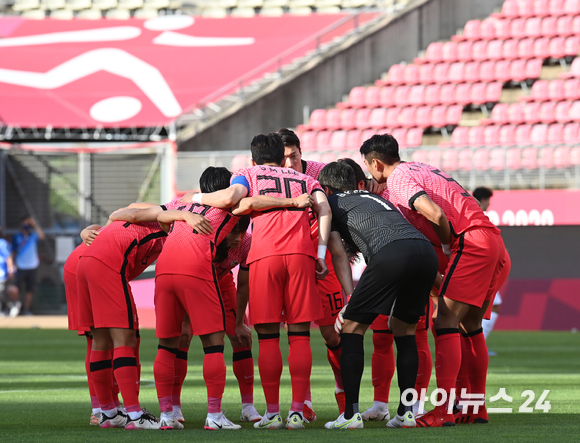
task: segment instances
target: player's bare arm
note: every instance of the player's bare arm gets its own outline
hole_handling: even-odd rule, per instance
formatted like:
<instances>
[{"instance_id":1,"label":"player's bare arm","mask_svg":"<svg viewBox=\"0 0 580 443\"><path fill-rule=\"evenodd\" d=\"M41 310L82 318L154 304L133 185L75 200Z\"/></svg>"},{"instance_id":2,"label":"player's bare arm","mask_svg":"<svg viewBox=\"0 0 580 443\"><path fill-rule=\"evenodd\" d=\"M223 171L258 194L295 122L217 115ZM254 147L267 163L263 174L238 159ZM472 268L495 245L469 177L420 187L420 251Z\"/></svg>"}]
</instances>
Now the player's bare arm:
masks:
<instances>
[{"instance_id":1,"label":"player's bare arm","mask_svg":"<svg viewBox=\"0 0 580 443\"><path fill-rule=\"evenodd\" d=\"M237 295L236 326L235 330L237 339L241 341L243 346L252 347L252 336L250 328L245 323L245 314L249 298L249 271L247 270L240 269L238 273L237 284Z\"/></svg>"},{"instance_id":2,"label":"player's bare arm","mask_svg":"<svg viewBox=\"0 0 580 443\"><path fill-rule=\"evenodd\" d=\"M235 184L227 188L211 193L204 193L194 194L191 201L223 209L231 208L240 202L240 200L248 195L248 189L243 185L239 184Z\"/></svg>"},{"instance_id":3,"label":"player's bare arm","mask_svg":"<svg viewBox=\"0 0 580 443\"><path fill-rule=\"evenodd\" d=\"M415 210L426 218L430 222L443 245L448 245L451 241L451 234L448 220L443 210L425 194L418 197L414 202L414 206Z\"/></svg>"},{"instance_id":4,"label":"player's bare arm","mask_svg":"<svg viewBox=\"0 0 580 443\"><path fill-rule=\"evenodd\" d=\"M213 231L210 221L206 217L186 211L174 210L169 210L165 211L160 211L157 216L157 221L167 233L171 224L176 221L184 221L192 228L201 234L210 235Z\"/></svg>"},{"instance_id":5,"label":"player's bare arm","mask_svg":"<svg viewBox=\"0 0 580 443\"><path fill-rule=\"evenodd\" d=\"M328 246L332 259L332 263L337 277L347 297L351 297L354 288L350 263L340 235L337 231L331 231Z\"/></svg>"},{"instance_id":6,"label":"player's bare arm","mask_svg":"<svg viewBox=\"0 0 580 443\"><path fill-rule=\"evenodd\" d=\"M314 200L312 208L318 217L319 229L319 236L318 241L319 251L317 261L317 271L316 269L317 279L324 279L329 272L324 259L326 249L328 245L330 235L332 219L332 212L325 193L323 192L314 192L313 194Z\"/></svg>"},{"instance_id":7,"label":"player's bare arm","mask_svg":"<svg viewBox=\"0 0 580 443\"><path fill-rule=\"evenodd\" d=\"M136 208L129 208L121 210L116 211L110 215L109 220L114 221L124 221L132 223L145 222L157 222L157 216L160 212L164 212L160 205L155 205L144 209Z\"/></svg>"},{"instance_id":8,"label":"player's bare arm","mask_svg":"<svg viewBox=\"0 0 580 443\"><path fill-rule=\"evenodd\" d=\"M306 208L311 207L314 201L314 198L308 194L302 194L301 196L294 198L279 198L266 195L262 196L246 197L242 199L239 203L232 208L232 213L235 215L243 215L248 214L254 211L263 211L275 208L293 207L298 208Z\"/></svg>"},{"instance_id":9,"label":"player's bare arm","mask_svg":"<svg viewBox=\"0 0 580 443\"><path fill-rule=\"evenodd\" d=\"M87 227L81 231L80 236L86 246L90 246L90 245L96 238L99 234L99 230L101 229L101 225L94 224Z\"/></svg>"}]
</instances>

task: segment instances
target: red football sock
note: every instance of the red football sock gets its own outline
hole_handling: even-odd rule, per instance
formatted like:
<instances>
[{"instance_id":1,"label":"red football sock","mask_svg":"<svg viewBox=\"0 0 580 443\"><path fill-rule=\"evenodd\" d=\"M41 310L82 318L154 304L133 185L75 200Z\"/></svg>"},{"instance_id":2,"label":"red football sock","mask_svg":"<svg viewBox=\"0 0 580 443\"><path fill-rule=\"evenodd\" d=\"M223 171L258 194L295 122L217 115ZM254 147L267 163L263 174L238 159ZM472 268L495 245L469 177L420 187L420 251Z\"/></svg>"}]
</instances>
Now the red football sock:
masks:
<instances>
[{"instance_id":1,"label":"red football sock","mask_svg":"<svg viewBox=\"0 0 580 443\"><path fill-rule=\"evenodd\" d=\"M137 371L138 371L137 375L139 383L138 386L138 390L140 390L140 388L141 366L139 352L141 339L139 330L137 330L136 333L136 339L135 356L137 364Z\"/></svg>"},{"instance_id":2,"label":"red football sock","mask_svg":"<svg viewBox=\"0 0 580 443\"><path fill-rule=\"evenodd\" d=\"M436 345L436 375L438 388L442 389L446 392L448 401L452 389L455 387L461 363L461 347L459 330L455 328L446 328L436 330L437 336L435 341ZM443 406L447 411L447 406L445 403Z\"/></svg>"},{"instance_id":3,"label":"red football sock","mask_svg":"<svg viewBox=\"0 0 580 443\"><path fill-rule=\"evenodd\" d=\"M432 371L432 360L428 338L428 330L424 329L417 329L416 334L416 341L419 359L418 371L415 388L415 389L419 396L423 389L427 390L429 385Z\"/></svg>"},{"instance_id":4,"label":"red football sock","mask_svg":"<svg viewBox=\"0 0 580 443\"><path fill-rule=\"evenodd\" d=\"M309 385L312 366L312 354L310 344L310 334L308 330L304 332L288 332L289 350L288 361L292 387L292 403L291 410L295 412L303 412L304 403Z\"/></svg>"},{"instance_id":5,"label":"red football sock","mask_svg":"<svg viewBox=\"0 0 580 443\"><path fill-rule=\"evenodd\" d=\"M116 408L113 400L111 387L113 382L113 378L112 359L113 351L109 350L105 351L98 351L92 350L90 360L90 370L92 375L93 385L100 404L103 410L111 410Z\"/></svg>"},{"instance_id":6,"label":"red football sock","mask_svg":"<svg viewBox=\"0 0 580 443\"><path fill-rule=\"evenodd\" d=\"M486 390L486 385L487 373L489 362L489 355L482 329L476 331L469 334L467 338L470 342L471 352L467 360L468 376L472 394L477 394L484 397Z\"/></svg>"},{"instance_id":7,"label":"red football sock","mask_svg":"<svg viewBox=\"0 0 580 443\"><path fill-rule=\"evenodd\" d=\"M207 387L208 405L208 413L221 413L221 402L225 388L226 376L226 368L223 355L224 345L217 345L204 348L203 376Z\"/></svg>"},{"instance_id":8,"label":"red football sock","mask_svg":"<svg viewBox=\"0 0 580 443\"><path fill-rule=\"evenodd\" d=\"M462 399L462 392L465 388L465 393L469 394L471 391L469 376L468 366L468 362L469 356L472 352L470 339L461 334L460 340L461 342L461 363L456 383L456 391L457 399L460 400Z\"/></svg>"},{"instance_id":9,"label":"red football sock","mask_svg":"<svg viewBox=\"0 0 580 443\"><path fill-rule=\"evenodd\" d=\"M137 412L141 410L139 403L139 383L137 366L137 362L135 356L135 351L134 347L124 346L115 348L113 362L114 374L124 402L125 408L128 412Z\"/></svg>"},{"instance_id":10,"label":"red football sock","mask_svg":"<svg viewBox=\"0 0 580 443\"><path fill-rule=\"evenodd\" d=\"M172 402L173 406L181 406L181 393L183 384L187 374L188 363L187 362L188 356L188 352L189 348L179 348L176 358L174 362L175 372L172 394Z\"/></svg>"},{"instance_id":11,"label":"red football sock","mask_svg":"<svg viewBox=\"0 0 580 443\"><path fill-rule=\"evenodd\" d=\"M379 332L375 331L373 334L373 340L374 350L372 356L372 383L374 387L374 401L388 403L391 382L395 371L395 357L393 344L394 338L392 333Z\"/></svg>"},{"instance_id":12,"label":"red football sock","mask_svg":"<svg viewBox=\"0 0 580 443\"><path fill-rule=\"evenodd\" d=\"M87 376L88 385L90 396L91 398L96 397L96 392L93 383L92 376L90 368L92 348L92 343L93 341L91 337L87 336L86 338L87 342L86 354L85 363L85 368Z\"/></svg>"},{"instance_id":13,"label":"red football sock","mask_svg":"<svg viewBox=\"0 0 580 443\"><path fill-rule=\"evenodd\" d=\"M160 345L159 345L156 357L154 363L154 374L155 384L160 405L161 412L165 412L172 411L172 397L175 379L175 365L176 355L178 351L176 348L170 348Z\"/></svg>"},{"instance_id":14,"label":"red football sock","mask_svg":"<svg viewBox=\"0 0 580 443\"><path fill-rule=\"evenodd\" d=\"M237 379L241 395L242 403L253 403L254 373L254 358L253 360L251 349L247 347L233 348L233 372Z\"/></svg>"},{"instance_id":15,"label":"red football sock","mask_svg":"<svg viewBox=\"0 0 580 443\"><path fill-rule=\"evenodd\" d=\"M280 340L280 336L278 332L277 334L258 334L259 342L259 356L258 363L261 382L267 406L267 413L279 413L279 395L280 381L283 365L281 353L279 344Z\"/></svg>"},{"instance_id":16,"label":"red football sock","mask_svg":"<svg viewBox=\"0 0 580 443\"><path fill-rule=\"evenodd\" d=\"M327 344L327 358L330 364L333 371L335 380L335 384L338 389L343 389L342 378L340 366L340 359L342 351L342 347L339 345L335 347L329 347Z\"/></svg>"}]
</instances>

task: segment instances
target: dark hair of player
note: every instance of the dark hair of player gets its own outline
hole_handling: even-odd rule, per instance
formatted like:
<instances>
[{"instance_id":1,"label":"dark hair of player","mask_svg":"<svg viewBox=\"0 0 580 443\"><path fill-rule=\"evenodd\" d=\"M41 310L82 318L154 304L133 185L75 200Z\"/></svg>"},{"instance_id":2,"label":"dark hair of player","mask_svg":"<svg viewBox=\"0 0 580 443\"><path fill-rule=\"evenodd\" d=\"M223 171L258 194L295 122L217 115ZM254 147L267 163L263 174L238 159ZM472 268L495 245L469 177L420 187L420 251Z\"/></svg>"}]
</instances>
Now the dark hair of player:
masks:
<instances>
[{"instance_id":1,"label":"dark hair of player","mask_svg":"<svg viewBox=\"0 0 580 443\"><path fill-rule=\"evenodd\" d=\"M215 253L214 263L219 263L227 259L228 253L230 248L228 247L227 236L218 246L216 249L216 255ZM231 233L235 234L239 234L247 231L251 219L249 215L242 215L234 227L232 228Z\"/></svg>"},{"instance_id":2,"label":"dark hair of player","mask_svg":"<svg viewBox=\"0 0 580 443\"><path fill-rule=\"evenodd\" d=\"M353 168L349 166L346 162L331 162L324 167L320 172L318 180L321 186L330 188L329 189L334 193L343 191L356 189L355 174Z\"/></svg>"},{"instance_id":3,"label":"dark hair of player","mask_svg":"<svg viewBox=\"0 0 580 443\"><path fill-rule=\"evenodd\" d=\"M205 193L209 193L228 188L230 184L231 172L227 168L223 167L215 167L211 166L205 169L200 178L200 186L201 192Z\"/></svg>"},{"instance_id":4,"label":"dark hair of player","mask_svg":"<svg viewBox=\"0 0 580 443\"><path fill-rule=\"evenodd\" d=\"M261 134L254 136L251 142L251 152L253 161L258 165L262 165L268 163L273 163L277 165L281 165L284 159L284 144L281 137L276 133L271 133L267 134Z\"/></svg>"},{"instance_id":5,"label":"dark hair of player","mask_svg":"<svg viewBox=\"0 0 580 443\"><path fill-rule=\"evenodd\" d=\"M244 232L248 229L250 222L251 219L249 215L243 215L237 223L234 228L234 230L237 229L239 233L240 232Z\"/></svg>"},{"instance_id":6,"label":"dark hair of player","mask_svg":"<svg viewBox=\"0 0 580 443\"><path fill-rule=\"evenodd\" d=\"M486 200L484 199L489 199L493 196L493 192L491 189L484 187L479 187L474 190L472 194L474 198L475 198L479 201Z\"/></svg>"},{"instance_id":7,"label":"dark hair of player","mask_svg":"<svg viewBox=\"0 0 580 443\"><path fill-rule=\"evenodd\" d=\"M355 181L357 186L361 181L365 181L368 179L367 178L362 169L360 165L350 158L343 158L336 161L340 163L343 162L347 164L353 169L355 176Z\"/></svg>"},{"instance_id":8,"label":"dark hair of player","mask_svg":"<svg viewBox=\"0 0 580 443\"><path fill-rule=\"evenodd\" d=\"M286 128L281 128L283 129L279 129L278 134L282 139L284 146L296 146L301 152L300 141L298 137L295 132L291 130Z\"/></svg>"},{"instance_id":9,"label":"dark hair of player","mask_svg":"<svg viewBox=\"0 0 580 443\"><path fill-rule=\"evenodd\" d=\"M387 165L391 165L400 160L398 143L392 135L388 134L377 135L374 135L363 143L360 149L360 153L365 156L367 162L371 162L374 157Z\"/></svg>"}]
</instances>

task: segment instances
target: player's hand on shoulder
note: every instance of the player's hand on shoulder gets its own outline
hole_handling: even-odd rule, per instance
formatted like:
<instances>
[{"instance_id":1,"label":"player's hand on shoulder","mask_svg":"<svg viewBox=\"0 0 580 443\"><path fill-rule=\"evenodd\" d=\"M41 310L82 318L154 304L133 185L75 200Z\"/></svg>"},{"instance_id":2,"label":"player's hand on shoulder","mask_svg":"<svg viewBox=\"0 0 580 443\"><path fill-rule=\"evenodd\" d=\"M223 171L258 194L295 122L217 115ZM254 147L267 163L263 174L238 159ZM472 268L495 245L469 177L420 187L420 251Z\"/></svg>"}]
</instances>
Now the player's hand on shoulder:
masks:
<instances>
[{"instance_id":1,"label":"player's hand on shoulder","mask_svg":"<svg viewBox=\"0 0 580 443\"><path fill-rule=\"evenodd\" d=\"M96 238L99 234L99 231L95 230L92 230L84 229L81 233L80 235L82 239L86 246L90 246L91 244Z\"/></svg>"},{"instance_id":2,"label":"player's hand on shoulder","mask_svg":"<svg viewBox=\"0 0 580 443\"><path fill-rule=\"evenodd\" d=\"M379 194L383 193L386 188L386 182L381 184L380 184L374 179L369 179L371 180L367 180L367 191L368 191L372 193Z\"/></svg>"},{"instance_id":3,"label":"player's hand on shoulder","mask_svg":"<svg viewBox=\"0 0 580 443\"><path fill-rule=\"evenodd\" d=\"M319 281L323 279L328 275L329 271L324 259L320 258L317 259L316 268L316 277Z\"/></svg>"},{"instance_id":4,"label":"player's hand on shoulder","mask_svg":"<svg viewBox=\"0 0 580 443\"><path fill-rule=\"evenodd\" d=\"M209 219L203 216L185 211L184 215L186 223L195 230L200 233L205 235L209 235L213 233L213 229L211 223Z\"/></svg>"},{"instance_id":5,"label":"player's hand on shoulder","mask_svg":"<svg viewBox=\"0 0 580 443\"><path fill-rule=\"evenodd\" d=\"M306 193L296 198L294 198L295 202L295 206L298 208L303 208L312 207L312 206L314 202L314 198L309 194Z\"/></svg>"}]
</instances>

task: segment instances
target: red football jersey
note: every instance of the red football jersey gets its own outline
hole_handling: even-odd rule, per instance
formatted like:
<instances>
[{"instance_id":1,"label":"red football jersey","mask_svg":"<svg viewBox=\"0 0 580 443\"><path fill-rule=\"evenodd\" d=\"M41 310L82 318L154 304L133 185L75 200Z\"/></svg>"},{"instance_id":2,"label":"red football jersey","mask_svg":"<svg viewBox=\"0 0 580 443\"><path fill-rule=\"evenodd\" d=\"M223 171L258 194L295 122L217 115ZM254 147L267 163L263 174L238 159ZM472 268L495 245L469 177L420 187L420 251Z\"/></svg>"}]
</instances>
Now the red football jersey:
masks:
<instances>
[{"instance_id":1,"label":"red football jersey","mask_svg":"<svg viewBox=\"0 0 580 443\"><path fill-rule=\"evenodd\" d=\"M452 227L452 232L458 235L470 228L478 226L493 229L499 233L499 230L482 211L477 202L465 189L452 178L433 166L417 162L402 162L387 179L387 187L382 196L393 203L411 224L427 237L434 245L439 245L440 241L427 219L415 211L413 203L418 196L425 194L443 210Z\"/></svg>"},{"instance_id":2,"label":"red football jersey","mask_svg":"<svg viewBox=\"0 0 580 443\"><path fill-rule=\"evenodd\" d=\"M101 230L97 237L81 256L86 257L93 257L99 260L117 272L124 273L128 281L137 277L150 265L157 259L165 242L167 235L156 222L140 223L131 223L120 221L115 221Z\"/></svg>"},{"instance_id":3,"label":"red football jersey","mask_svg":"<svg viewBox=\"0 0 580 443\"><path fill-rule=\"evenodd\" d=\"M315 179L317 181L321 170L326 166L326 164L318 162L310 161L304 161L302 162L303 172L304 174L309 176Z\"/></svg>"},{"instance_id":4,"label":"red football jersey","mask_svg":"<svg viewBox=\"0 0 580 443\"><path fill-rule=\"evenodd\" d=\"M83 241L81 244L74 249L71 253L67 259L64 264L64 270L72 274L76 275L76 269L80 258L87 248Z\"/></svg>"},{"instance_id":5,"label":"red football jersey","mask_svg":"<svg viewBox=\"0 0 580 443\"><path fill-rule=\"evenodd\" d=\"M215 256L216 247L221 243L233 228L239 219L228 211L195 203L190 203L176 207L202 215L209 219L213 230L212 235L205 235L197 233L185 221L177 221L173 223L166 242L156 265L156 275L171 274L191 275L201 279L212 281L218 279L212 262ZM174 205L175 200L163 206L171 209Z\"/></svg>"},{"instance_id":6,"label":"red football jersey","mask_svg":"<svg viewBox=\"0 0 580 443\"><path fill-rule=\"evenodd\" d=\"M226 260L215 264L216 269L218 274L218 278L221 278L228 274L231 275L231 272L238 264L242 270L248 270L247 259L251 245L252 234L246 233L237 248L230 248L228 252L228 256Z\"/></svg>"},{"instance_id":7,"label":"red football jersey","mask_svg":"<svg viewBox=\"0 0 580 443\"><path fill-rule=\"evenodd\" d=\"M281 208L262 212L255 212L251 214L253 221L253 240L248 258L248 264L269 256L296 254L302 254L317 258L311 238L308 211L296 208ZM287 198L297 197L305 193L322 192L320 185L316 180L304 174L299 173L291 169L268 166L253 166L255 167L241 169L232 177L244 176L248 182L249 186L248 196L269 195L274 197Z\"/></svg>"}]
</instances>

